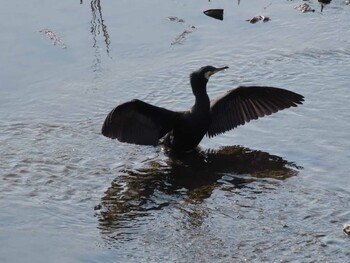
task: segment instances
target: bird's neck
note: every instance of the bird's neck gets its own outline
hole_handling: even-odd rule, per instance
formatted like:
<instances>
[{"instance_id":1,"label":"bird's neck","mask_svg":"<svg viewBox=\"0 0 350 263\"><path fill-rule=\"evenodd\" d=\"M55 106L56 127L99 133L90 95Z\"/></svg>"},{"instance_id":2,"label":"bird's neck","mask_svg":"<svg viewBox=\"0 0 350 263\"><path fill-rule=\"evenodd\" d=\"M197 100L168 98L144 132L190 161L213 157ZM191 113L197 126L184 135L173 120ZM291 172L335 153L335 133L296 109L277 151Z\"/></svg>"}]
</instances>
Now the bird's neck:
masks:
<instances>
[{"instance_id":1,"label":"bird's neck","mask_svg":"<svg viewBox=\"0 0 350 263\"><path fill-rule=\"evenodd\" d=\"M203 112L204 111L208 111L210 106L210 102L209 97L206 90L207 80L208 79L191 79L191 84L193 93L195 97L195 103L193 107L193 111L199 111Z\"/></svg>"},{"instance_id":2,"label":"bird's neck","mask_svg":"<svg viewBox=\"0 0 350 263\"><path fill-rule=\"evenodd\" d=\"M196 96L195 104L194 105L191 110L192 115L194 116L198 116L199 119L206 118L210 111L210 102L209 98L207 94L206 94L202 96Z\"/></svg>"},{"instance_id":3,"label":"bird's neck","mask_svg":"<svg viewBox=\"0 0 350 263\"><path fill-rule=\"evenodd\" d=\"M196 98L207 94L206 88L208 80L204 78L200 77L193 77L195 76L191 77L191 85L193 93L194 94Z\"/></svg>"},{"instance_id":4,"label":"bird's neck","mask_svg":"<svg viewBox=\"0 0 350 263\"><path fill-rule=\"evenodd\" d=\"M200 106L205 106L205 107L209 106L210 102L209 97L207 93L203 93L203 94L196 95L195 98L195 105Z\"/></svg>"}]
</instances>

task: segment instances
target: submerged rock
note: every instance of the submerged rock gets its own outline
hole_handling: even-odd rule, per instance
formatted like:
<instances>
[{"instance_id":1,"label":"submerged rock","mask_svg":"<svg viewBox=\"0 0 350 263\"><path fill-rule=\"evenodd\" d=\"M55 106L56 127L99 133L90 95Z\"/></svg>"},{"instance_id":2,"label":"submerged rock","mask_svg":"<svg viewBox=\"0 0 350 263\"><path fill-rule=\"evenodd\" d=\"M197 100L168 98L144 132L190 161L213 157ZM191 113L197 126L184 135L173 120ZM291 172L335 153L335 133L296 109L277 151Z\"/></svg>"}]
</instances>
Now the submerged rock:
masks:
<instances>
[{"instance_id":1,"label":"submerged rock","mask_svg":"<svg viewBox=\"0 0 350 263\"><path fill-rule=\"evenodd\" d=\"M53 30L47 29L43 29L39 31L39 32L44 34L45 36L51 40L52 40L54 45L59 45L63 48L67 48L66 44L63 42L62 38L57 35Z\"/></svg>"},{"instance_id":2,"label":"submerged rock","mask_svg":"<svg viewBox=\"0 0 350 263\"><path fill-rule=\"evenodd\" d=\"M171 45L182 44L185 39L186 39L187 35L193 32L196 28L195 26L191 25L187 25L187 27L183 32L176 36L176 38L171 43ZM167 18L169 21L181 23L185 23L185 20L177 17L178 16L168 16Z\"/></svg>"},{"instance_id":3,"label":"submerged rock","mask_svg":"<svg viewBox=\"0 0 350 263\"><path fill-rule=\"evenodd\" d=\"M222 9L210 9L203 12L206 15L219 20L223 20L223 16L224 10Z\"/></svg>"},{"instance_id":4,"label":"submerged rock","mask_svg":"<svg viewBox=\"0 0 350 263\"><path fill-rule=\"evenodd\" d=\"M182 44L182 42L186 39L187 35L193 32L196 28L195 26L189 26L188 28L184 30L181 34L179 34L171 44L171 45Z\"/></svg>"}]
</instances>

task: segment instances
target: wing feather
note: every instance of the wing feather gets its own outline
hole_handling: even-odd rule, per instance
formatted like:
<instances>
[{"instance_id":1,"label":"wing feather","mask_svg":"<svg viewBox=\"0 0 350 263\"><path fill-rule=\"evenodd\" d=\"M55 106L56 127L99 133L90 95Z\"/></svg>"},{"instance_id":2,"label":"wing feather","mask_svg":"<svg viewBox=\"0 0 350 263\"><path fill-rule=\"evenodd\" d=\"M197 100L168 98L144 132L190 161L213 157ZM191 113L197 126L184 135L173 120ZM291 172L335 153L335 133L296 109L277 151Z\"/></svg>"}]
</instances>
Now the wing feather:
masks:
<instances>
[{"instance_id":1,"label":"wing feather","mask_svg":"<svg viewBox=\"0 0 350 263\"><path fill-rule=\"evenodd\" d=\"M157 107L139 100L132 100L116 107L107 115L102 128L102 133L104 136L124 142L145 145L158 145L158 140L171 130L178 117L178 113L163 108Z\"/></svg>"},{"instance_id":2,"label":"wing feather","mask_svg":"<svg viewBox=\"0 0 350 263\"><path fill-rule=\"evenodd\" d=\"M260 118L290 107L295 107L303 103L304 97L301 95L291 91L279 88L260 86L241 86L232 90L231 90L224 95L211 101L211 123L206 136L212 137L235 128L240 125L243 125L251 120Z\"/></svg>"},{"instance_id":3,"label":"wing feather","mask_svg":"<svg viewBox=\"0 0 350 263\"><path fill-rule=\"evenodd\" d=\"M263 117L265 115L264 111L260 105L259 105L258 101L253 101L252 99L248 98L248 101L251 106L252 104L253 110L256 114L256 118L254 119L260 118L258 117Z\"/></svg>"}]
</instances>

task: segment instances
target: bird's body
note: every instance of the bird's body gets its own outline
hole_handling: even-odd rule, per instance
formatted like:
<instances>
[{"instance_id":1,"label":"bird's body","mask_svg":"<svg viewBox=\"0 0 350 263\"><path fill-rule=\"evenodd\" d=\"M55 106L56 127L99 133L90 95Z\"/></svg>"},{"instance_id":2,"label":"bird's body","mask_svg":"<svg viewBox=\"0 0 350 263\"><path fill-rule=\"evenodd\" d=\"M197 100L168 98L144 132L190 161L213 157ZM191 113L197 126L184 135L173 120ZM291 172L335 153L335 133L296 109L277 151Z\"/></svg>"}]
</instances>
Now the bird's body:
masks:
<instances>
[{"instance_id":1,"label":"bird's body","mask_svg":"<svg viewBox=\"0 0 350 263\"><path fill-rule=\"evenodd\" d=\"M193 72L190 76L192 90L195 97L195 103L191 109L187 111L178 112L169 110L152 105L139 100L133 100L119 105L108 114L102 128L102 134L107 137L116 138L120 141L125 142L144 145L157 145L160 139L164 137L164 143L176 151L189 151L196 148L205 135L212 137L225 132L245 123L250 121L292 106L294 107L298 104L302 104L303 96L287 90L278 88L257 86L241 87L231 90L222 96L212 101L210 101L206 88L210 75L229 67L217 68L210 66L205 66Z\"/></svg>"},{"instance_id":2,"label":"bird's body","mask_svg":"<svg viewBox=\"0 0 350 263\"><path fill-rule=\"evenodd\" d=\"M164 141L167 146L169 146L175 150L184 151L189 151L193 149L198 145L205 135L207 131L210 124L210 119L209 102L207 109L201 110L197 108L193 108L189 111L183 113L179 118L177 122L174 126L171 132L168 133Z\"/></svg>"}]
</instances>

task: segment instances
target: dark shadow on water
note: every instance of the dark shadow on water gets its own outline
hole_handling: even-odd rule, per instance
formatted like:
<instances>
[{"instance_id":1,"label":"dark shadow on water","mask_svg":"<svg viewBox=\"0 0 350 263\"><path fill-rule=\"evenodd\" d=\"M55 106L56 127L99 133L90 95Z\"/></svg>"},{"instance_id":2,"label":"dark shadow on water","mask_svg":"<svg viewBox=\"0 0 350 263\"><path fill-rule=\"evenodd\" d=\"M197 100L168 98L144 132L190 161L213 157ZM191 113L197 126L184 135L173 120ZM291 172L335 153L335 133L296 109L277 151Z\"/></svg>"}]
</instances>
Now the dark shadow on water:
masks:
<instances>
[{"instance_id":1,"label":"dark shadow on water","mask_svg":"<svg viewBox=\"0 0 350 263\"><path fill-rule=\"evenodd\" d=\"M134 238L132 232L145 220L155 212L165 209L171 206L176 207L183 201L199 204L211 196L214 190L229 186L232 191L248 188L252 182L265 181L275 184L280 181L297 175L300 168L294 162L289 162L278 156L257 150L253 150L239 146L231 146L213 150L201 151L183 156L176 156L168 153L163 160L151 160L144 164L143 168L136 170L121 170L101 199L101 203L96 206L96 214L99 220L99 228L105 239L123 241ZM260 194L258 190L255 194Z\"/></svg>"}]
</instances>

